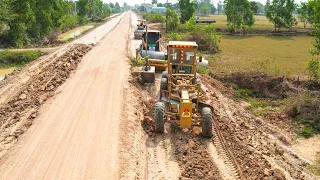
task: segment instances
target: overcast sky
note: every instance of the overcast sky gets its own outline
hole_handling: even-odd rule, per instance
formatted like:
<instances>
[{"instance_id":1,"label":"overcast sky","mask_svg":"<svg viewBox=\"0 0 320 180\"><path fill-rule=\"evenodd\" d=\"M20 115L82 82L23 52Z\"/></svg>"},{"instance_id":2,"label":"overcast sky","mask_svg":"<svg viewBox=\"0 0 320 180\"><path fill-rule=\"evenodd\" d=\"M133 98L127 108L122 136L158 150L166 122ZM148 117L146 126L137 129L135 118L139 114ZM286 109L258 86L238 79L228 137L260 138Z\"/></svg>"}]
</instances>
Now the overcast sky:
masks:
<instances>
[{"instance_id":1,"label":"overcast sky","mask_svg":"<svg viewBox=\"0 0 320 180\"><path fill-rule=\"evenodd\" d=\"M113 2L111 3L120 2L118 3L122 6L123 3L126 2L131 5L140 4L144 2L144 0L102 0L105 2ZM168 0L168 2L172 3L176 3L178 1L176 0ZM166 3L166 0L158 0L158 3ZM305 2L308 0L295 0L296 3L302 2L301 1ZM255 0L261 2L263 4L267 3L266 2L266 0ZM212 0L215 5L217 4L219 0ZM151 3L152 0L145 0L146 3ZM224 0L220 0L222 1Z\"/></svg>"}]
</instances>

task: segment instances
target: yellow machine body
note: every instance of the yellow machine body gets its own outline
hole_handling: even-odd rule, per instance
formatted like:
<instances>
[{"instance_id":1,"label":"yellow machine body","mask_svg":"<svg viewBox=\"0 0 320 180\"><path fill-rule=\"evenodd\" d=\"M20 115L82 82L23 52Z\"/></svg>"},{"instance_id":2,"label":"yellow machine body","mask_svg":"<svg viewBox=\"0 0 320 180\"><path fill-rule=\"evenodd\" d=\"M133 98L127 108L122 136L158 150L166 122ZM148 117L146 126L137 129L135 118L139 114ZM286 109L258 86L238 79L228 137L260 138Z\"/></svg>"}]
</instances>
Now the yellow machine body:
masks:
<instances>
[{"instance_id":1,"label":"yellow machine body","mask_svg":"<svg viewBox=\"0 0 320 180\"><path fill-rule=\"evenodd\" d=\"M163 60L155 59L149 59L148 61L150 66L160 67L167 68L167 61Z\"/></svg>"},{"instance_id":2,"label":"yellow machine body","mask_svg":"<svg viewBox=\"0 0 320 180\"><path fill-rule=\"evenodd\" d=\"M174 117L178 118L178 124L183 128L188 128L192 126L192 122L193 114L197 112L198 105L200 92L200 83L197 83L197 70L196 66L197 62L196 57L197 48L197 44L194 42L174 41L170 41L167 47L168 55L168 78L167 76L168 85L166 93L162 93L162 99L165 99L168 105L168 109L167 114Z\"/></svg>"},{"instance_id":3,"label":"yellow machine body","mask_svg":"<svg viewBox=\"0 0 320 180\"><path fill-rule=\"evenodd\" d=\"M182 90L181 96L180 103L179 115L180 119L179 123L181 127L190 127L192 122L192 117L193 109L192 102L189 98L188 91L186 90Z\"/></svg>"}]
</instances>

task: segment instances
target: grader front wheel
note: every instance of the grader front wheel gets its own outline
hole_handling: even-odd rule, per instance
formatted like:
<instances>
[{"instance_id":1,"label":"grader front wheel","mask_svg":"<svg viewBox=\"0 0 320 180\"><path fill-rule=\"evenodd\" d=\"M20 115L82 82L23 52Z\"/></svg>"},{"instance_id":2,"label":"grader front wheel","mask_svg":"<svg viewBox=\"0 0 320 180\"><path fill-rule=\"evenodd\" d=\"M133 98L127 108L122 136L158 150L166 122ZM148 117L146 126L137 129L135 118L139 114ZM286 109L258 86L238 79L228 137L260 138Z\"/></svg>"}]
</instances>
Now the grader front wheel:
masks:
<instances>
[{"instance_id":1,"label":"grader front wheel","mask_svg":"<svg viewBox=\"0 0 320 180\"><path fill-rule=\"evenodd\" d=\"M158 133L164 133L165 112L165 104L162 102L157 102L155 106L155 115L154 120L155 118L155 132Z\"/></svg>"},{"instance_id":2,"label":"grader front wheel","mask_svg":"<svg viewBox=\"0 0 320 180\"><path fill-rule=\"evenodd\" d=\"M202 134L204 137L211 138L213 136L212 123L213 123L212 112L210 108L208 107L204 107L202 110Z\"/></svg>"},{"instance_id":3,"label":"grader front wheel","mask_svg":"<svg viewBox=\"0 0 320 180\"><path fill-rule=\"evenodd\" d=\"M163 90L168 90L168 79L166 78L161 78L160 89Z\"/></svg>"}]
</instances>

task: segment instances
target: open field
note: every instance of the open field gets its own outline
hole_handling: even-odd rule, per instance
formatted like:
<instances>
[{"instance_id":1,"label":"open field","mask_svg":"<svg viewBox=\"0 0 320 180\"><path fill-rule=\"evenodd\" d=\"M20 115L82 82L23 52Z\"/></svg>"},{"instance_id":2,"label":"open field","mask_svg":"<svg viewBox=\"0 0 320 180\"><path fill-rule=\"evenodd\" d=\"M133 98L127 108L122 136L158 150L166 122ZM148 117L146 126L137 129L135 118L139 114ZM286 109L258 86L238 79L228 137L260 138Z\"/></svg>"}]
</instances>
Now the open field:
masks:
<instances>
[{"instance_id":1,"label":"open field","mask_svg":"<svg viewBox=\"0 0 320 180\"><path fill-rule=\"evenodd\" d=\"M274 30L274 26L273 23L268 20L266 16L262 16L256 15L254 16L255 20L255 24L253 27L253 29L267 29ZM211 15L209 16L203 16L199 18L202 19L215 19L216 21L215 26L218 28L227 28L227 16L225 15ZM292 29L296 30L300 29L298 30L304 31L303 27L303 23L298 21L298 25ZM310 28L312 27L308 24L306 28Z\"/></svg>"},{"instance_id":2,"label":"open field","mask_svg":"<svg viewBox=\"0 0 320 180\"><path fill-rule=\"evenodd\" d=\"M228 73L248 71L258 71L267 73L271 75L306 75L307 60L313 59L308 50L312 47L312 37L306 36L294 36L290 37L284 36L223 36L220 46L222 52L208 57L212 65L213 73Z\"/></svg>"}]
</instances>

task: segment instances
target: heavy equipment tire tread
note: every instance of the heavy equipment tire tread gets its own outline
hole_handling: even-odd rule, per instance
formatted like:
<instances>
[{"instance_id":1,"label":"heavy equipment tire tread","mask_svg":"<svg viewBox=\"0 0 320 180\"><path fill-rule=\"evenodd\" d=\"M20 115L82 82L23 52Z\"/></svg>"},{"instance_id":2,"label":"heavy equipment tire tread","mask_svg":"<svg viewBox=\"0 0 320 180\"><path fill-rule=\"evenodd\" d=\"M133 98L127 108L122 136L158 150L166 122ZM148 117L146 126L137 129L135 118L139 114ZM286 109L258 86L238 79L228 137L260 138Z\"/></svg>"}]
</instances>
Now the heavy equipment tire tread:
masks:
<instances>
[{"instance_id":1,"label":"heavy equipment tire tread","mask_svg":"<svg viewBox=\"0 0 320 180\"><path fill-rule=\"evenodd\" d=\"M155 122L155 132L158 133L164 133L165 113L165 104L162 102L157 102L155 106L155 118L154 116Z\"/></svg>"},{"instance_id":2,"label":"heavy equipment tire tread","mask_svg":"<svg viewBox=\"0 0 320 180\"><path fill-rule=\"evenodd\" d=\"M162 72L162 78L168 78L168 72Z\"/></svg>"},{"instance_id":3,"label":"heavy equipment tire tread","mask_svg":"<svg viewBox=\"0 0 320 180\"><path fill-rule=\"evenodd\" d=\"M161 78L160 89L163 90L167 90L168 88L168 79L166 78Z\"/></svg>"},{"instance_id":4,"label":"heavy equipment tire tread","mask_svg":"<svg viewBox=\"0 0 320 180\"><path fill-rule=\"evenodd\" d=\"M211 138L213 135L213 121L212 110L208 107L204 107L202 110L202 136L209 138Z\"/></svg>"}]
</instances>

